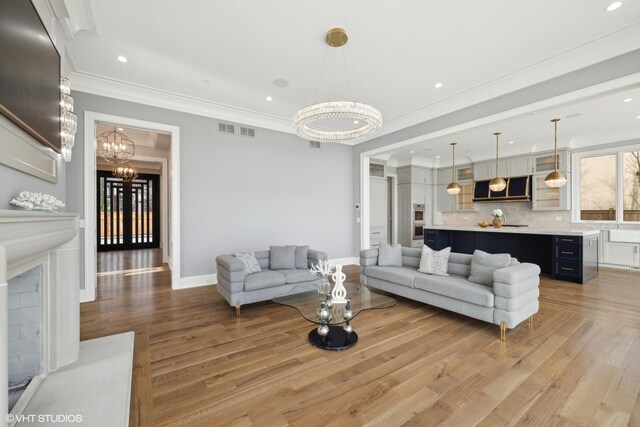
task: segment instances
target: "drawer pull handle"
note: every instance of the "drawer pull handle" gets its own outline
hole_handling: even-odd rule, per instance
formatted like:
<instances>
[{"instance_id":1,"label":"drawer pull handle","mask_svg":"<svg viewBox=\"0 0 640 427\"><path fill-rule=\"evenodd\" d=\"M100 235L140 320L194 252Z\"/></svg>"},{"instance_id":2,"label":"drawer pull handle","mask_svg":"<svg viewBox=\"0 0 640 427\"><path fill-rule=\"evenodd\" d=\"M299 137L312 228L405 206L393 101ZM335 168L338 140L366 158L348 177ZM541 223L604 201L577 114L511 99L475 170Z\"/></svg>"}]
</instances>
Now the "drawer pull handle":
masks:
<instances>
[{"instance_id":1,"label":"drawer pull handle","mask_svg":"<svg viewBox=\"0 0 640 427\"><path fill-rule=\"evenodd\" d=\"M573 252L563 251L561 251L561 254L572 255L573 255Z\"/></svg>"},{"instance_id":2,"label":"drawer pull handle","mask_svg":"<svg viewBox=\"0 0 640 427\"><path fill-rule=\"evenodd\" d=\"M573 271L573 268L561 267L562 270L569 271Z\"/></svg>"},{"instance_id":3,"label":"drawer pull handle","mask_svg":"<svg viewBox=\"0 0 640 427\"><path fill-rule=\"evenodd\" d=\"M570 239L562 238L561 241L568 242L573 242L573 239Z\"/></svg>"},{"instance_id":4,"label":"drawer pull handle","mask_svg":"<svg viewBox=\"0 0 640 427\"><path fill-rule=\"evenodd\" d=\"M371 233L375 235L380 234L380 232L373 232Z\"/></svg>"}]
</instances>

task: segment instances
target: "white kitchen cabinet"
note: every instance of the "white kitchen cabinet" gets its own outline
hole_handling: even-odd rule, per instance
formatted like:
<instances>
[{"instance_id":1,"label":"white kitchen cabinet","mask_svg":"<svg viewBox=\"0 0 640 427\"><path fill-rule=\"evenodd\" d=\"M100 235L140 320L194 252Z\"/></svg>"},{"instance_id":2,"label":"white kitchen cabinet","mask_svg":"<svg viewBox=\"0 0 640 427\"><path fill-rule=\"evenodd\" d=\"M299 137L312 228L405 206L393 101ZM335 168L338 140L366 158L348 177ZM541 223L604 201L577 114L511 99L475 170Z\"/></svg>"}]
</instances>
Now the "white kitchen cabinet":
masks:
<instances>
[{"instance_id":1,"label":"white kitchen cabinet","mask_svg":"<svg viewBox=\"0 0 640 427\"><path fill-rule=\"evenodd\" d=\"M411 204L427 204L426 199L426 184L421 184L411 183Z\"/></svg>"},{"instance_id":2,"label":"white kitchen cabinet","mask_svg":"<svg viewBox=\"0 0 640 427\"><path fill-rule=\"evenodd\" d=\"M380 240L387 241L388 213L387 183L387 179L376 178L372 177L370 180L370 196L369 200L370 212L370 241L371 247L378 245Z\"/></svg>"},{"instance_id":3,"label":"white kitchen cabinet","mask_svg":"<svg viewBox=\"0 0 640 427\"><path fill-rule=\"evenodd\" d=\"M444 168L438 169L437 175L438 179L437 185L447 185L451 182L452 178L452 169L453 168L449 167L448 168Z\"/></svg>"},{"instance_id":4,"label":"white kitchen cabinet","mask_svg":"<svg viewBox=\"0 0 640 427\"><path fill-rule=\"evenodd\" d=\"M412 193L411 184L409 183L397 185L398 207L398 237L397 242L404 246L410 246L412 239L412 199L411 201Z\"/></svg>"},{"instance_id":5,"label":"white kitchen cabinet","mask_svg":"<svg viewBox=\"0 0 640 427\"><path fill-rule=\"evenodd\" d=\"M549 211L570 210L571 202L570 204L571 174L567 173L568 182L563 187L557 188L551 188L546 185L544 181L547 174L537 174L532 177L532 210L537 211L545 210Z\"/></svg>"},{"instance_id":6,"label":"white kitchen cabinet","mask_svg":"<svg viewBox=\"0 0 640 427\"><path fill-rule=\"evenodd\" d=\"M499 160L498 165L498 172L499 176L504 178L509 177L530 175L532 170L530 156L520 156L518 157L509 158ZM490 180L496 176L495 160L474 163L473 168L473 176L476 181Z\"/></svg>"},{"instance_id":7,"label":"white kitchen cabinet","mask_svg":"<svg viewBox=\"0 0 640 427\"><path fill-rule=\"evenodd\" d=\"M456 174L457 180L458 182L463 181L473 181L474 179L473 169L473 165L465 165L457 167L456 168Z\"/></svg>"},{"instance_id":8,"label":"white kitchen cabinet","mask_svg":"<svg viewBox=\"0 0 640 427\"><path fill-rule=\"evenodd\" d=\"M461 188L461 192L457 196L453 196L456 200L456 211L477 211L473 202L474 182L460 183Z\"/></svg>"},{"instance_id":9,"label":"white kitchen cabinet","mask_svg":"<svg viewBox=\"0 0 640 427\"><path fill-rule=\"evenodd\" d=\"M432 184L432 174L431 169L421 167L411 166L411 182L415 183L428 184Z\"/></svg>"},{"instance_id":10,"label":"white kitchen cabinet","mask_svg":"<svg viewBox=\"0 0 640 427\"><path fill-rule=\"evenodd\" d=\"M640 268L640 244L636 243L614 242L608 241L603 243L603 257L602 261L607 264L629 266L635 268Z\"/></svg>"},{"instance_id":11,"label":"white kitchen cabinet","mask_svg":"<svg viewBox=\"0 0 640 427\"><path fill-rule=\"evenodd\" d=\"M455 212L456 210L457 199L456 196L449 194L446 190L448 184L437 185L438 207L437 211L444 212Z\"/></svg>"},{"instance_id":12,"label":"white kitchen cabinet","mask_svg":"<svg viewBox=\"0 0 640 427\"><path fill-rule=\"evenodd\" d=\"M568 151L564 150L560 151L559 149L557 157L554 157L553 153L544 154L533 156L533 172L535 173L550 172L555 170L556 164L556 160L557 158L558 169L566 172L570 170L570 166L569 162L570 156Z\"/></svg>"}]
</instances>

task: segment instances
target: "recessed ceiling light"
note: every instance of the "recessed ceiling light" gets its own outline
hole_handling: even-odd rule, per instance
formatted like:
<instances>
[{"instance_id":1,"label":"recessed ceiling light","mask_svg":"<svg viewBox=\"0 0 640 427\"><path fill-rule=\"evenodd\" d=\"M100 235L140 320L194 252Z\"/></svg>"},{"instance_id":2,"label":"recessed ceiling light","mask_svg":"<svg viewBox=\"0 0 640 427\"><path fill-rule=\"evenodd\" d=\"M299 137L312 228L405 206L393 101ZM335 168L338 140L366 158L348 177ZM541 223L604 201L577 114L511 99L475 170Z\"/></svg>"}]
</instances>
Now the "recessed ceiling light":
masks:
<instances>
[{"instance_id":1,"label":"recessed ceiling light","mask_svg":"<svg viewBox=\"0 0 640 427\"><path fill-rule=\"evenodd\" d=\"M610 12L615 10L619 8L623 5L623 2L621 1L614 1L608 5L605 9L606 12Z\"/></svg>"},{"instance_id":2,"label":"recessed ceiling light","mask_svg":"<svg viewBox=\"0 0 640 427\"><path fill-rule=\"evenodd\" d=\"M411 150L410 153L413 154L416 152L413 150Z\"/></svg>"},{"instance_id":3,"label":"recessed ceiling light","mask_svg":"<svg viewBox=\"0 0 640 427\"><path fill-rule=\"evenodd\" d=\"M515 141L509 141L508 144L514 144Z\"/></svg>"},{"instance_id":4,"label":"recessed ceiling light","mask_svg":"<svg viewBox=\"0 0 640 427\"><path fill-rule=\"evenodd\" d=\"M354 120L353 123L355 124L359 124L359 121L358 120Z\"/></svg>"},{"instance_id":5,"label":"recessed ceiling light","mask_svg":"<svg viewBox=\"0 0 640 427\"><path fill-rule=\"evenodd\" d=\"M125 63L129 61L128 60L126 57L122 56L118 56L117 59L121 62Z\"/></svg>"},{"instance_id":6,"label":"recessed ceiling light","mask_svg":"<svg viewBox=\"0 0 640 427\"><path fill-rule=\"evenodd\" d=\"M440 156L436 156L436 159L440 159Z\"/></svg>"},{"instance_id":7,"label":"recessed ceiling light","mask_svg":"<svg viewBox=\"0 0 640 427\"><path fill-rule=\"evenodd\" d=\"M125 130L121 127L119 127L118 126L117 131L123 131Z\"/></svg>"},{"instance_id":8,"label":"recessed ceiling light","mask_svg":"<svg viewBox=\"0 0 640 427\"><path fill-rule=\"evenodd\" d=\"M440 88L444 85L440 82L436 82L438 83L435 83L434 87L436 88Z\"/></svg>"},{"instance_id":9,"label":"recessed ceiling light","mask_svg":"<svg viewBox=\"0 0 640 427\"><path fill-rule=\"evenodd\" d=\"M639 115L634 118L639 119L640 119L640 115Z\"/></svg>"},{"instance_id":10,"label":"recessed ceiling light","mask_svg":"<svg viewBox=\"0 0 640 427\"><path fill-rule=\"evenodd\" d=\"M634 99L632 98L627 98L622 101L626 103L633 101L632 100Z\"/></svg>"},{"instance_id":11,"label":"recessed ceiling light","mask_svg":"<svg viewBox=\"0 0 640 427\"><path fill-rule=\"evenodd\" d=\"M568 119L577 118L582 116L584 114L581 112L577 112L579 113L575 113L569 114L565 117Z\"/></svg>"},{"instance_id":12,"label":"recessed ceiling light","mask_svg":"<svg viewBox=\"0 0 640 427\"><path fill-rule=\"evenodd\" d=\"M273 98L270 96L268 96L264 99L266 99L266 101L272 101Z\"/></svg>"}]
</instances>

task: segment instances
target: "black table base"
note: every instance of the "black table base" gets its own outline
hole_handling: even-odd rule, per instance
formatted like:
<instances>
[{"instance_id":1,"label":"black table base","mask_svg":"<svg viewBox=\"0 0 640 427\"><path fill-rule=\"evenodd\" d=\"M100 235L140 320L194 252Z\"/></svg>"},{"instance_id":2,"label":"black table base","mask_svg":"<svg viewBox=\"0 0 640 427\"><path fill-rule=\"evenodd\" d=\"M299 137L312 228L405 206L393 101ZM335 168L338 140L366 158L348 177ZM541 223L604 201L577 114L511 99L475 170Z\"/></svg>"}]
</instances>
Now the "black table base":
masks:
<instances>
[{"instance_id":1,"label":"black table base","mask_svg":"<svg viewBox=\"0 0 640 427\"><path fill-rule=\"evenodd\" d=\"M315 328L309 332L309 341L316 347L329 350L336 350L338 351L347 349L355 345L358 339L358 334L354 331L348 334L344 330L342 326L329 326L329 333L324 337L320 336Z\"/></svg>"}]
</instances>

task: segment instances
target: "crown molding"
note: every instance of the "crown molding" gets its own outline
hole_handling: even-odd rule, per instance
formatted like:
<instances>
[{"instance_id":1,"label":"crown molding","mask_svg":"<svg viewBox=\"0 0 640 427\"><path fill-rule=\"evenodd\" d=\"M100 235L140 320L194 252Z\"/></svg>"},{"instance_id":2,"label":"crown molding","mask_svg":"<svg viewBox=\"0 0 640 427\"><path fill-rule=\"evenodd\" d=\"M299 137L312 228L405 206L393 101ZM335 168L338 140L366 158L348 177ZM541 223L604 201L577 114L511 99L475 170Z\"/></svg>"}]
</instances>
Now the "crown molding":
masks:
<instances>
[{"instance_id":1,"label":"crown molding","mask_svg":"<svg viewBox=\"0 0 640 427\"><path fill-rule=\"evenodd\" d=\"M286 133L294 133L291 120L221 104L197 98L174 93L92 74L81 71L74 71L71 77L72 89L76 91L133 102L156 107L198 115L251 126L274 130Z\"/></svg>"}]
</instances>

